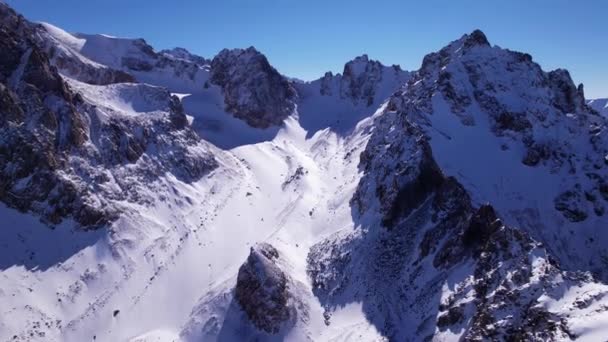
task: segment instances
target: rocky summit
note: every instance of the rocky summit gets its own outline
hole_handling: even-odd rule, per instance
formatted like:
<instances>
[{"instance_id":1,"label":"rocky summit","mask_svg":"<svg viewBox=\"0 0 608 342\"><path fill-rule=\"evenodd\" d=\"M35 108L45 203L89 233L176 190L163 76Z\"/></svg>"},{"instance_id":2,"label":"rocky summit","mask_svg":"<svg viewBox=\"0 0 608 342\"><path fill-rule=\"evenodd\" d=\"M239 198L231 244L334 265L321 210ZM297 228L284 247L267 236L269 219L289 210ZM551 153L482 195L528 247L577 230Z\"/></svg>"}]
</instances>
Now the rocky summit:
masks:
<instances>
[{"instance_id":1,"label":"rocky summit","mask_svg":"<svg viewBox=\"0 0 608 342\"><path fill-rule=\"evenodd\" d=\"M181 47L158 51L144 39L69 32L47 23L33 23L0 2L0 341L602 341L608 334L608 170L608 120L605 99L586 99L583 85L576 85L567 69L544 70L531 55L498 47L480 30L465 34L423 58L419 69L407 71L361 55L345 63L341 73L328 72L309 82L283 76L257 48L223 49L215 56L199 56Z\"/></svg>"}]
</instances>

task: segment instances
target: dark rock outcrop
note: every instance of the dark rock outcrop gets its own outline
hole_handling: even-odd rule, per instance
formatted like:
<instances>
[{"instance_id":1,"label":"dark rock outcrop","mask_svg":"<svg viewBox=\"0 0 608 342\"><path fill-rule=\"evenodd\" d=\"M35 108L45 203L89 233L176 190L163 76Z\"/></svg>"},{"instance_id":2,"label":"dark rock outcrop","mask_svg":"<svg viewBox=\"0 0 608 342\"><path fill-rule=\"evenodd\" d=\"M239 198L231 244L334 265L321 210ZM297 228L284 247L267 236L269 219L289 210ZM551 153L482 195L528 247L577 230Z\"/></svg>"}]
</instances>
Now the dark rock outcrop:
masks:
<instances>
[{"instance_id":1,"label":"dark rock outcrop","mask_svg":"<svg viewBox=\"0 0 608 342\"><path fill-rule=\"evenodd\" d=\"M33 41L34 30L31 25L6 5L0 3L0 58L2 69L0 73L0 111L4 114L0 118L0 171L2 175L0 199L8 205L24 211L33 210L40 212L44 218L51 222L56 223L69 212L77 220L87 224L103 223L104 213L79 200L74 185L67 179L58 175L55 171L66 166L66 154L75 149L80 149L88 138L86 121L77 110L79 103L78 96L71 92L49 60L46 54Z\"/></svg>"},{"instance_id":2,"label":"dark rock outcrop","mask_svg":"<svg viewBox=\"0 0 608 342\"><path fill-rule=\"evenodd\" d=\"M251 248L250 254L246 261L239 269L235 291L235 298L253 325L269 334L277 333L285 323L293 317L292 310L289 305L290 297L288 277L279 266L278 261L280 257L278 251L268 243L260 243Z\"/></svg>"},{"instance_id":3,"label":"dark rock outcrop","mask_svg":"<svg viewBox=\"0 0 608 342\"><path fill-rule=\"evenodd\" d=\"M6 5L0 3L0 113L0 200L10 207L33 212L49 223L56 224L69 217L84 227L99 227L115 219L120 211L112 200L141 201L138 184L122 184L117 193L103 186L111 174L118 184L129 178L132 183L139 179L144 184L159 178L167 171L184 181L194 181L216 166L214 159L199 146L200 138L187 125L187 120L178 99L172 98L168 92L142 85L127 84L109 86L140 87L142 91L152 91L164 108L158 108L167 114L142 119L120 116L111 117L101 122L98 117L99 107L104 105L73 91L54 66L38 36L40 27L30 23ZM141 158L152 149L155 154ZM121 168L126 164L139 165L129 168ZM106 108L106 113L113 111Z\"/></svg>"},{"instance_id":4,"label":"dark rock outcrop","mask_svg":"<svg viewBox=\"0 0 608 342\"><path fill-rule=\"evenodd\" d=\"M211 81L223 89L226 110L236 117L245 121L252 127L261 128L266 128L270 126L280 125L286 117L292 113L295 107L296 92L292 85L275 69L271 66L265 56L252 47L245 49L222 50L211 62Z\"/></svg>"},{"instance_id":5,"label":"dark rock outcrop","mask_svg":"<svg viewBox=\"0 0 608 342\"><path fill-rule=\"evenodd\" d=\"M361 101L369 106L374 103L376 87L382 80L384 66L379 62L374 60L370 60L367 55L362 55L345 64L340 85L340 94L342 98L349 98L355 101Z\"/></svg>"}]
</instances>

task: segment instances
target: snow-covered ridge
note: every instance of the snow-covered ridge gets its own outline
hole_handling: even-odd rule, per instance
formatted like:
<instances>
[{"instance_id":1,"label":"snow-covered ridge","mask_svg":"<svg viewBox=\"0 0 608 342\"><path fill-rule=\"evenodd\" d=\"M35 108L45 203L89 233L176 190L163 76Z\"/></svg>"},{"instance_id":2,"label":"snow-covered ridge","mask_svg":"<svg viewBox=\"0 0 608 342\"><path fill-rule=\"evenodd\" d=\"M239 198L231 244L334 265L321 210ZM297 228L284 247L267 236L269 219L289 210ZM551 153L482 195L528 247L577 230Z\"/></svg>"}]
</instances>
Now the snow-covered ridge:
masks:
<instances>
[{"instance_id":1,"label":"snow-covered ridge","mask_svg":"<svg viewBox=\"0 0 608 342\"><path fill-rule=\"evenodd\" d=\"M184 61L195 63L201 66L210 64L210 61L200 56L193 54L187 50L180 47L176 47L172 49L161 50L159 53L172 58L177 59L186 60Z\"/></svg>"},{"instance_id":2,"label":"snow-covered ridge","mask_svg":"<svg viewBox=\"0 0 608 342\"><path fill-rule=\"evenodd\" d=\"M608 117L608 101L607 97L602 99L596 99L588 100L587 103L588 105L597 111L602 115Z\"/></svg>"},{"instance_id":3,"label":"snow-covered ridge","mask_svg":"<svg viewBox=\"0 0 608 342\"><path fill-rule=\"evenodd\" d=\"M84 82L94 84L107 84L125 82L135 82L134 77L127 73L109 66L98 63L88 58L80 53L86 42L84 38L79 38L66 32L59 28L47 23L42 23L37 27L35 36L38 42L47 52L53 64L59 69L61 73Z\"/></svg>"},{"instance_id":4,"label":"snow-covered ridge","mask_svg":"<svg viewBox=\"0 0 608 342\"><path fill-rule=\"evenodd\" d=\"M122 205L120 201L141 201L141 190L135 181L139 178L156 179L166 171L181 179L197 179L214 167L215 161L189 126L181 103L165 89L142 84L124 83L107 86L89 85L60 75L52 65L53 61L46 52L48 45L40 43L40 27L26 21L5 5L1 5L4 60L11 61L3 64L2 102L3 118L2 160L11 167L2 168L2 175L5 180L2 198L9 206L34 213L49 223L57 224L66 218L72 218L84 227L98 227L116 219ZM77 47L78 42L62 36L62 42ZM124 185L124 180L131 177L134 184ZM52 29L55 33L63 31Z\"/></svg>"},{"instance_id":5,"label":"snow-covered ridge","mask_svg":"<svg viewBox=\"0 0 608 342\"><path fill-rule=\"evenodd\" d=\"M342 74L333 75L331 72L326 73L321 79L311 82L314 87L318 84L320 94L326 96L338 96L342 99L348 99L356 104L360 103L364 105L371 106L385 99L391 92L396 90L408 80L410 73L403 71L397 64L391 67L387 67L375 60L370 60L367 55L362 55L346 63Z\"/></svg>"},{"instance_id":6,"label":"snow-covered ridge","mask_svg":"<svg viewBox=\"0 0 608 342\"><path fill-rule=\"evenodd\" d=\"M103 84L138 81L167 87L177 92L184 93L193 92L196 87L200 87L208 77L207 68L208 61L183 49L176 49L157 52L143 39L120 38L101 34L71 34L49 24L43 23L39 35L47 46L47 50L60 71L66 75L86 83L97 84ZM109 72L117 75L108 76Z\"/></svg>"},{"instance_id":7,"label":"snow-covered ridge","mask_svg":"<svg viewBox=\"0 0 608 342\"><path fill-rule=\"evenodd\" d=\"M603 260L597 260L597 254L605 253L606 235L600 228L607 224L602 209L607 199L601 197L602 183L606 178L602 159L606 152L605 132L606 121L585 106L581 87L574 86L567 72L562 70L546 73L527 55L492 47L481 31L476 31L427 56L422 65L405 87L391 98L374 124L374 130L361 159L363 175L352 200L355 220L362 226L361 232L334 235L312 247L308 260L313 289L329 316L336 306L362 301L366 317L390 340L447 339L481 340L490 338L536 340L571 340L589 332L576 317L587 316L587 304L602 306L606 286L595 283L590 274L572 274L561 270L591 271L599 278L605 277ZM567 153L548 153L530 161L529 147L551 136L559 126L569 132L567 143L552 139L551 149L564 149ZM578 286L594 288L599 299L578 305L587 296L582 292L572 293ZM562 201L564 188L575 192L584 189L589 196ZM606 316L606 309L600 309L593 314L599 320ZM547 297L556 305L547 306ZM560 158L572 158L567 162L560 162Z\"/></svg>"},{"instance_id":8,"label":"snow-covered ridge","mask_svg":"<svg viewBox=\"0 0 608 342\"><path fill-rule=\"evenodd\" d=\"M306 101L312 91L333 98L329 101L350 101L355 107L367 105L370 109L353 109L357 112L370 113L393 92L407 81L409 74L398 66L387 67L363 55L345 64L343 73L333 76L330 72L316 82L295 82L280 74L271 66L266 57L254 48L225 50L210 60L194 55L181 47L157 52L142 39L121 38L100 34L71 34L49 24L42 23L38 36L52 58L52 62L62 74L89 84L105 84L137 81L164 86L177 93L200 93L203 88L213 92L216 85L222 91L224 110L254 127L279 126L287 116L293 114L296 103ZM356 122L362 115L355 114Z\"/></svg>"}]
</instances>

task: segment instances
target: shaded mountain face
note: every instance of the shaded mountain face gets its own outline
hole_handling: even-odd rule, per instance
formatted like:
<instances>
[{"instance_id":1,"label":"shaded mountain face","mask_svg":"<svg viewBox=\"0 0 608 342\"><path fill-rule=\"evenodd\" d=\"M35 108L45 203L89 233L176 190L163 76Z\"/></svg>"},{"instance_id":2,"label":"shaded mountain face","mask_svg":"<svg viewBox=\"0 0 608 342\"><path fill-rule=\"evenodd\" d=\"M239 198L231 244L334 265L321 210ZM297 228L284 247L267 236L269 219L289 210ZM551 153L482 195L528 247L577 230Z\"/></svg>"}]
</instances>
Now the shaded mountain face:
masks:
<instances>
[{"instance_id":1,"label":"shaded mountain face","mask_svg":"<svg viewBox=\"0 0 608 342\"><path fill-rule=\"evenodd\" d=\"M136 185L124 185L120 190L108 185L127 175L150 179L155 178L165 170L185 179L196 179L215 166L213 158L202 151L194 152L193 148L200 143L198 136L187 127L187 121L179 100L165 90L143 85L124 83L108 89L113 92L134 92L139 95L148 94L149 109L140 111L157 111L163 113L152 116L125 115L124 111L118 110L98 96L108 90L75 81L65 81L46 52L47 46L39 46L37 36L41 28L28 22L5 5L0 5L2 44L2 73L0 81L2 120L1 158L2 184L1 198L6 204L20 210L34 212L50 223L56 224L65 218L72 218L81 225L87 227L101 226L117 217L119 210L111 199L137 197ZM123 165L133 164L133 170L124 172Z\"/></svg>"},{"instance_id":2,"label":"shaded mountain face","mask_svg":"<svg viewBox=\"0 0 608 342\"><path fill-rule=\"evenodd\" d=\"M254 48L243 49L223 50L211 61L211 82L219 86L223 91L226 110L236 117L245 120L251 127L262 128L281 124L288 115L292 114L295 107L296 92L292 85L269 64L265 56L260 53Z\"/></svg>"}]
</instances>

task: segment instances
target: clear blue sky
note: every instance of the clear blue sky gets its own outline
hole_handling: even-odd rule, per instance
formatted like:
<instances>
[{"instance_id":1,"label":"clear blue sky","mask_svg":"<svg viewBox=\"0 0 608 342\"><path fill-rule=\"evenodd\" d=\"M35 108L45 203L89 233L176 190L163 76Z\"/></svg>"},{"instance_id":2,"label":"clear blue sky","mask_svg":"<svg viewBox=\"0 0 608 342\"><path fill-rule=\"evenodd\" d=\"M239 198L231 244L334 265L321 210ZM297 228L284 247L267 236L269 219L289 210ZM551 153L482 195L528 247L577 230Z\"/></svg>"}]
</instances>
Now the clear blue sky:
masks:
<instances>
[{"instance_id":1,"label":"clear blue sky","mask_svg":"<svg viewBox=\"0 0 608 342\"><path fill-rule=\"evenodd\" d=\"M433 0L421 1L391 0L353 1L339 0L191 0L168 1L146 0L11 0L7 2L31 20L49 22L72 32L101 33L127 37L143 37L157 49L180 46L206 57L211 57L223 48L254 46L267 55L271 63L283 74L307 80L318 78L327 70L340 72L345 62L363 53L386 64L400 64L404 69L413 70L419 67L424 55L476 28L483 30L492 44L530 53L545 70L561 67L569 69L575 81L584 83L587 97L608 97L608 0L575 1L571 0L504 0L481 1L464 0L446 1Z\"/></svg>"}]
</instances>

